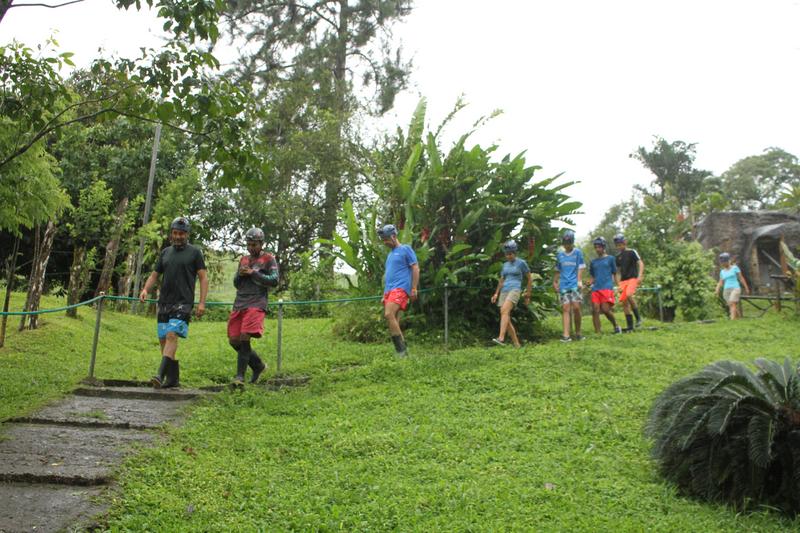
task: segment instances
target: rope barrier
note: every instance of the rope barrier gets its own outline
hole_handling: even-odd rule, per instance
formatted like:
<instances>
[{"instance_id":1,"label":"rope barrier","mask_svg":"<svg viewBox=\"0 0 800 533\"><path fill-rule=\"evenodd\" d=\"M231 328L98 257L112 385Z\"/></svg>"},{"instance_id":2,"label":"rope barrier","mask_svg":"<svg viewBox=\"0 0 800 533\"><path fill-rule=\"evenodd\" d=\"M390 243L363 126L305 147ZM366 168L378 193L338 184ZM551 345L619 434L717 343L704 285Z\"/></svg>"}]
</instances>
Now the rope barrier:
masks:
<instances>
[{"instance_id":1,"label":"rope barrier","mask_svg":"<svg viewBox=\"0 0 800 533\"><path fill-rule=\"evenodd\" d=\"M139 298L123 296L101 295L85 301L57 308L32 311L18 311L0 312L0 316L28 316L59 312L92 304L102 299L120 301L140 302ZM281 301L272 304L285 306L292 305L315 305L337 303L345 303L361 301L380 301L383 297L382 295L374 296L354 297L333 299ZM460 286L456 285L427 288L419 290L418 294L427 293L446 288L450 290L491 290L493 287L483 286ZM206 307L225 306L232 306L234 302L206 302ZM637 291L660 291L661 287L641 287ZM550 285L535 286L533 290L549 290ZM144 303L158 303L157 299L145 299Z\"/></svg>"},{"instance_id":2,"label":"rope barrier","mask_svg":"<svg viewBox=\"0 0 800 533\"><path fill-rule=\"evenodd\" d=\"M89 300L57 308L33 311L5 312L0 312L0 316L28 316L59 312L91 304L96 302L104 298L109 298L106 296L100 295Z\"/></svg>"}]
</instances>

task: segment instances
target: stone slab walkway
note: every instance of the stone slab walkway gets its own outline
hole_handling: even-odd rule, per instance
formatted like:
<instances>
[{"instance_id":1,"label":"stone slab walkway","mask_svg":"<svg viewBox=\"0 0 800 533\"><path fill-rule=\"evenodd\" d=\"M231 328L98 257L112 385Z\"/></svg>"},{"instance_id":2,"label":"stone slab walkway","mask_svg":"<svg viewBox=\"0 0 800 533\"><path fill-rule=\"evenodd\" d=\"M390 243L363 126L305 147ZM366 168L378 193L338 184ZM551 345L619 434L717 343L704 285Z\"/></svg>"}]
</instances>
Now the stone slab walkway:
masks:
<instances>
[{"instance_id":1,"label":"stone slab walkway","mask_svg":"<svg viewBox=\"0 0 800 533\"><path fill-rule=\"evenodd\" d=\"M93 518L108 510L107 492L113 480L114 473L125 457L143 446L154 445L159 437L156 429L166 424L175 425L183 420L187 407L194 399L208 395L208 391L183 389L173 390L157 390L140 386L127 386L115 381L114 386L81 386L70 395L28 416L8 421L0 427L0 532L61 531L68 528L92 526Z\"/></svg>"}]
</instances>

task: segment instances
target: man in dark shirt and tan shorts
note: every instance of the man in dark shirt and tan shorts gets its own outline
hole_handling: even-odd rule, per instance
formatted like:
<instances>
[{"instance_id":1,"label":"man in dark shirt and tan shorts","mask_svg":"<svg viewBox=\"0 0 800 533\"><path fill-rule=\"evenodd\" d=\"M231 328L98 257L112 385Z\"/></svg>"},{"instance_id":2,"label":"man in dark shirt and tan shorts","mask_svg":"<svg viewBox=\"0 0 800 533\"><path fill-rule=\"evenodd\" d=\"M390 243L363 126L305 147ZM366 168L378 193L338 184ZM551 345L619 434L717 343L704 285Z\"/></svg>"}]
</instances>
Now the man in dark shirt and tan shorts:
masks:
<instances>
[{"instance_id":1,"label":"man in dark shirt and tan shorts","mask_svg":"<svg viewBox=\"0 0 800 533\"><path fill-rule=\"evenodd\" d=\"M260 228L252 228L247 231L245 238L249 255L242 257L233 282L237 290L233 308L228 321L227 332L230 346L237 352L237 370L233 385L240 385L244 383L246 371L249 365L253 372L250 383L255 383L266 368L265 364L251 346L250 339L262 337L268 301L268 287L277 287L279 277L278 266L274 256L261 250L266 236Z\"/></svg>"}]
</instances>

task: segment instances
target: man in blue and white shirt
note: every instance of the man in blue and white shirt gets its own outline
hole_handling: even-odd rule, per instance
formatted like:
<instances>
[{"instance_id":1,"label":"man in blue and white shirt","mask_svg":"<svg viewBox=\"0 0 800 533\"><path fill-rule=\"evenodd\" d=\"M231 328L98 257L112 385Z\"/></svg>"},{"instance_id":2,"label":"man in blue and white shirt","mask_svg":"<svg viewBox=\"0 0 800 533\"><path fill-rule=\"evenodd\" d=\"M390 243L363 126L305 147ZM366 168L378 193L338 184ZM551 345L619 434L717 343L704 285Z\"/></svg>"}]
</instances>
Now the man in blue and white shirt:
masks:
<instances>
[{"instance_id":1,"label":"man in blue and white shirt","mask_svg":"<svg viewBox=\"0 0 800 533\"><path fill-rule=\"evenodd\" d=\"M581 309L583 284L582 279L585 263L582 251L574 247L575 233L571 230L566 230L562 236L563 250L559 250L556 257L556 269L553 284L554 289L559 293L562 306L562 317L563 329L562 342L570 342L571 322L574 322L576 340L584 340L581 331Z\"/></svg>"}]
</instances>

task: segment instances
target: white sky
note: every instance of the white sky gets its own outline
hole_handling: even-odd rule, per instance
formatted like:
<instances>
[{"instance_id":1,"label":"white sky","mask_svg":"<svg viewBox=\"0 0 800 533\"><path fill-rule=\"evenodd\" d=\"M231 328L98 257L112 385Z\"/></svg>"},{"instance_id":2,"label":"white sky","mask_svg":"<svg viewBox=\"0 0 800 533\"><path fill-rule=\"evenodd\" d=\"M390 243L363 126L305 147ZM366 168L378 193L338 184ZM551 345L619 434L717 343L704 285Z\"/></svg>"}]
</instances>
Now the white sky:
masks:
<instances>
[{"instance_id":1,"label":"white sky","mask_svg":"<svg viewBox=\"0 0 800 533\"><path fill-rule=\"evenodd\" d=\"M576 218L579 236L588 233L609 206L630 196L633 184L648 184L652 178L629 154L640 145L650 146L652 135L698 143L696 166L719 174L739 159L775 145L800 156L800 0L526 0L418 0L410 17L394 31L415 63L411 91L401 96L385 124L406 124L421 94L427 97L429 122L437 126L463 92L470 105L449 130L454 136L463 132L476 118L500 107L505 113L488 124L474 140L483 144L500 143L500 155L527 150L529 164L542 165L541 178L564 172L565 179L582 181L567 191L584 203L584 214ZM140 46L155 44L161 25L152 13L118 12L109 0L89 0L58 9L12 8L0 25L0 44L14 37L30 45L41 43L55 28L63 51L74 51L78 66L89 64L100 47L124 55L136 55Z\"/></svg>"}]
</instances>

